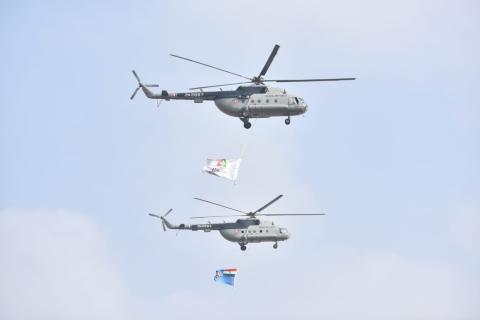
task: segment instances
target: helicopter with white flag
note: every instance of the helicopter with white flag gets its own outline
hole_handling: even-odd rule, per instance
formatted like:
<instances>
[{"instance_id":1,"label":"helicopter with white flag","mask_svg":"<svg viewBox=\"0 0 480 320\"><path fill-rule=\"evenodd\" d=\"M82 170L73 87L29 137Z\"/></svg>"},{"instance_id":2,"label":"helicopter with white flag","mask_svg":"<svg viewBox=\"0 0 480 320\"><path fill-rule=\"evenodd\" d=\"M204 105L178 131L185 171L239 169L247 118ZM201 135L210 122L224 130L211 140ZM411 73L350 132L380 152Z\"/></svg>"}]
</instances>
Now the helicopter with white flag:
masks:
<instances>
[{"instance_id":1,"label":"helicopter with white flag","mask_svg":"<svg viewBox=\"0 0 480 320\"><path fill-rule=\"evenodd\" d=\"M211 204L240 213L235 215L227 215L230 217L243 217L233 222L194 224L183 224L176 225L169 222L166 218L174 209L169 210L162 216L150 213L150 216L161 219L164 231L168 229L185 230L197 231L201 230L205 232L218 231L227 240L239 244L242 251L246 251L246 245L250 243L273 242L273 248L277 250L279 241L285 241L289 239L291 235L286 228L275 225L273 221L262 220L257 217L262 216L316 216L325 215L325 213L304 213L300 214L280 213L261 213L265 209L284 196L280 195L255 211L247 212L230 207L207 200L199 198L194 199ZM227 216L195 216L190 219L217 218L222 218Z\"/></svg>"}]
</instances>

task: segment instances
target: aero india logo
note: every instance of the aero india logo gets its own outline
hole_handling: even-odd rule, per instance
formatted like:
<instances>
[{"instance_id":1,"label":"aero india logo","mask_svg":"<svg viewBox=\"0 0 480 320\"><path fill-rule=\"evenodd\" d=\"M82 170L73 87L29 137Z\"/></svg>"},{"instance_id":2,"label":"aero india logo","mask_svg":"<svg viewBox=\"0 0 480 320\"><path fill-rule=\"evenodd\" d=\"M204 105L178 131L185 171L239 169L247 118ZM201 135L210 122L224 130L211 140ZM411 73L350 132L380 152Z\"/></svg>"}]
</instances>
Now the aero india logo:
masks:
<instances>
[{"instance_id":1,"label":"aero india logo","mask_svg":"<svg viewBox=\"0 0 480 320\"><path fill-rule=\"evenodd\" d=\"M220 159L219 161L218 159L216 166L218 167L222 167L226 168L227 166L227 159Z\"/></svg>"}]
</instances>

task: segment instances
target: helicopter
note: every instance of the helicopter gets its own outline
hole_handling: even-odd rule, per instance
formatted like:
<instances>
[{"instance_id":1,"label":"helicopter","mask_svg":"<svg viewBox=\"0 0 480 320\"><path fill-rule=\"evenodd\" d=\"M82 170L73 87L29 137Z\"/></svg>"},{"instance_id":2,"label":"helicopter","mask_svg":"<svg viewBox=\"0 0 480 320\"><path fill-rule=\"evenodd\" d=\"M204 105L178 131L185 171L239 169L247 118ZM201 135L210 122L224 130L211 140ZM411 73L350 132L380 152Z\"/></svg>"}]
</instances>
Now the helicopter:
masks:
<instances>
[{"instance_id":1,"label":"helicopter","mask_svg":"<svg viewBox=\"0 0 480 320\"><path fill-rule=\"evenodd\" d=\"M274 242L273 248L277 250L279 241L285 241L289 239L291 235L286 228L282 227L276 226L273 221L261 220L256 216L312 216L325 215L325 213L309 214L269 214L259 213L284 196L280 195L275 198L257 210L253 211L247 212L233 208L207 200L199 198L193 198L197 200L241 213L241 215L215 216L199 216L191 217L191 219L216 218L225 217L245 217L232 222L215 223L193 224L183 224L175 225L169 222L166 218L174 209L170 209L162 216L150 213L150 216L161 219L163 230L171 229L196 231L203 230L204 232L219 231L222 236L227 240L239 244L242 251L246 251L246 245L249 243Z\"/></svg>"},{"instance_id":2,"label":"helicopter","mask_svg":"<svg viewBox=\"0 0 480 320\"><path fill-rule=\"evenodd\" d=\"M205 101L213 101L219 110L228 115L234 117L238 117L243 122L244 128L249 129L251 126L249 119L253 118L286 117L285 124L289 125L291 121L290 117L304 114L309 109L304 99L295 95L288 94L286 89L270 87L264 84L270 82L284 83L291 82L307 82L332 81L355 80L355 78L334 78L312 79L265 79L264 77L277 53L280 47L279 45L275 45L263 68L257 76L248 77L220 68L201 62L173 54L169 54L173 57L198 64L234 75L248 81L224 84L195 87L188 90L200 90L195 91L176 93L163 90L159 93L152 92L149 87L159 87L159 84L143 84L135 70L131 70L138 83L138 86L130 97L131 101L140 89L144 92L145 96L151 99L164 100L193 100L194 103L202 103ZM235 90L204 91L203 89L218 87L230 86L233 85L241 85Z\"/></svg>"}]
</instances>

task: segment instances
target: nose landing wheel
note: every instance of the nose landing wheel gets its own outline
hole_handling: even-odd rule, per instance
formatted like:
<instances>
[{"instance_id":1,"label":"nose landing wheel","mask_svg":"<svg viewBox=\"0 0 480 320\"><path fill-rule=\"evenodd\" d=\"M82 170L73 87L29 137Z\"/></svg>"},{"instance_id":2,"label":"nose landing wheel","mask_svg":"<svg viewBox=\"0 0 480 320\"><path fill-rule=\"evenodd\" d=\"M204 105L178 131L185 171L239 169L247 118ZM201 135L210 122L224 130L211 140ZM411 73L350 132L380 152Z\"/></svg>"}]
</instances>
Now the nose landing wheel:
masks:
<instances>
[{"instance_id":1,"label":"nose landing wheel","mask_svg":"<svg viewBox=\"0 0 480 320\"><path fill-rule=\"evenodd\" d=\"M278 243L276 242L273 246L274 249L277 249L278 247Z\"/></svg>"},{"instance_id":2,"label":"nose landing wheel","mask_svg":"<svg viewBox=\"0 0 480 320\"><path fill-rule=\"evenodd\" d=\"M246 246L244 245L240 245L240 249L243 251L247 250L246 249Z\"/></svg>"},{"instance_id":3,"label":"nose landing wheel","mask_svg":"<svg viewBox=\"0 0 480 320\"><path fill-rule=\"evenodd\" d=\"M288 125L291 123L290 116L286 119L285 120L285 124Z\"/></svg>"}]
</instances>

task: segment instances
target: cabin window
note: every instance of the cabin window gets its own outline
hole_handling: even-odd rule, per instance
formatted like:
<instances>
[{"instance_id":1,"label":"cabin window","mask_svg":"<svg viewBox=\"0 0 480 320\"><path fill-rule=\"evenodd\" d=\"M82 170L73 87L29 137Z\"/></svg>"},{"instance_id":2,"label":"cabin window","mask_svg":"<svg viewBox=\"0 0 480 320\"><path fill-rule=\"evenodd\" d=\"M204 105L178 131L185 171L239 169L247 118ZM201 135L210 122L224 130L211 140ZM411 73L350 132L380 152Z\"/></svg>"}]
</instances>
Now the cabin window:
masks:
<instances>
[{"instance_id":1,"label":"cabin window","mask_svg":"<svg viewBox=\"0 0 480 320\"><path fill-rule=\"evenodd\" d=\"M244 233L246 231L242 230L241 229L241 233Z\"/></svg>"},{"instance_id":2,"label":"cabin window","mask_svg":"<svg viewBox=\"0 0 480 320\"><path fill-rule=\"evenodd\" d=\"M273 101L276 103L278 103L278 100L276 99Z\"/></svg>"},{"instance_id":3,"label":"cabin window","mask_svg":"<svg viewBox=\"0 0 480 320\"><path fill-rule=\"evenodd\" d=\"M253 99L249 102L254 103L255 103L255 100Z\"/></svg>"},{"instance_id":4,"label":"cabin window","mask_svg":"<svg viewBox=\"0 0 480 320\"><path fill-rule=\"evenodd\" d=\"M263 233L263 230L260 230L260 233Z\"/></svg>"},{"instance_id":5,"label":"cabin window","mask_svg":"<svg viewBox=\"0 0 480 320\"><path fill-rule=\"evenodd\" d=\"M257 103L261 103L261 100L259 99L258 98Z\"/></svg>"},{"instance_id":6,"label":"cabin window","mask_svg":"<svg viewBox=\"0 0 480 320\"><path fill-rule=\"evenodd\" d=\"M267 98L266 103L269 103L269 99L268 100Z\"/></svg>"}]
</instances>

